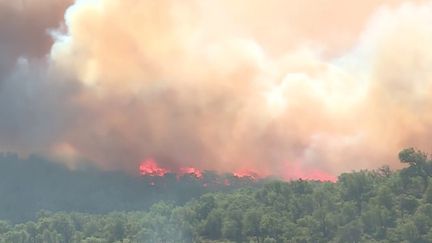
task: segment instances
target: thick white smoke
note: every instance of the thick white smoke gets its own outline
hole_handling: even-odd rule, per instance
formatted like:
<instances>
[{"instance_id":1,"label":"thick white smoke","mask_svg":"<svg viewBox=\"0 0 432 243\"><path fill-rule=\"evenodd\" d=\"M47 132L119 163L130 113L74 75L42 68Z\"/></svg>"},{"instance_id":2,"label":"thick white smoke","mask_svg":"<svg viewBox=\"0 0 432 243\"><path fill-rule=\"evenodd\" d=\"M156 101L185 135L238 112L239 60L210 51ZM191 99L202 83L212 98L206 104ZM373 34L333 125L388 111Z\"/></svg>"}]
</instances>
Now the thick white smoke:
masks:
<instances>
[{"instance_id":1,"label":"thick white smoke","mask_svg":"<svg viewBox=\"0 0 432 243\"><path fill-rule=\"evenodd\" d=\"M334 0L332 7L306 1L301 4L296 1L248 1L248 8L231 1L137 1L93 0L75 2L65 13L65 28L60 28L45 64L41 64L43 74L29 96L41 103L33 110L47 126L31 130L26 123L19 131L35 131L28 134L29 143L18 142L7 148L27 152L41 152L71 161L85 158L105 168L135 170L142 159L153 158L168 167L191 166L222 171L248 169L286 177L340 173L351 169L372 168L395 162L397 151L406 146L417 146L425 150L429 148L430 106L432 50L428 44L432 38L432 5L428 3L396 3L392 6L368 0L350 8L344 1ZM4 86L10 96L5 103L21 95L12 93L13 85L21 87L25 82L16 80L17 74L12 74ZM13 120L26 121L26 112L3 104L0 111L14 111ZM23 142L27 134L20 137L12 133L5 136ZM47 108L53 117L41 115ZM1 125L0 131L12 131ZM34 139L43 141L35 147ZM43 96L43 103L36 96ZM1 144L13 144L4 140Z\"/></svg>"}]
</instances>

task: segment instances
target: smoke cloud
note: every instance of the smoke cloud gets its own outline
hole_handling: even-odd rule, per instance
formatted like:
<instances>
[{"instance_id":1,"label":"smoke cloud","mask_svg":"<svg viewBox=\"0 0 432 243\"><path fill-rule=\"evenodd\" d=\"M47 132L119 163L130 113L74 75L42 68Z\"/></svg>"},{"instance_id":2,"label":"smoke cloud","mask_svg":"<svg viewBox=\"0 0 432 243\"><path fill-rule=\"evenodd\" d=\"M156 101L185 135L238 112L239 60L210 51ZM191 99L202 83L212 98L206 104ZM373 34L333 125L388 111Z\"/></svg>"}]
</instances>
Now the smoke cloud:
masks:
<instances>
[{"instance_id":1,"label":"smoke cloud","mask_svg":"<svg viewBox=\"0 0 432 243\"><path fill-rule=\"evenodd\" d=\"M333 175L354 169L375 168L385 164L397 166L396 153L405 146L416 146L427 151L430 146L432 65L432 4L419 1L360 1L355 3L338 0L328 2L306 1L181 1L85 0L71 4L66 1L24 1L24 7L0 1L1 9L13 9L12 14L0 23L0 60L0 144L4 149L23 153L42 153L73 165L85 160L107 169L119 169L137 172L138 164L145 159L153 159L162 165L174 169L187 166L220 171L251 170L267 175L275 175L287 178ZM14 23L32 20L52 7L56 6L57 10L34 20L32 25Z\"/></svg>"}]
</instances>

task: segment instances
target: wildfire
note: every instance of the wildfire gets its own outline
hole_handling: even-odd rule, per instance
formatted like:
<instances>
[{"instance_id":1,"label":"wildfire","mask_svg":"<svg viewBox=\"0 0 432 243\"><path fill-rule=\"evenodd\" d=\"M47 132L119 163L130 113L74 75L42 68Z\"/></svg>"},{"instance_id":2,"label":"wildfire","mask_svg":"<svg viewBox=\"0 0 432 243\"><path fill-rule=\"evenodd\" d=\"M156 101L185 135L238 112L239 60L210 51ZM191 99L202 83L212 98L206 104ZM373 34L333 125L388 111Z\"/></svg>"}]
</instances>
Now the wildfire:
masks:
<instances>
[{"instance_id":1,"label":"wildfire","mask_svg":"<svg viewBox=\"0 0 432 243\"><path fill-rule=\"evenodd\" d=\"M163 176L169 172L169 170L161 167L152 159L150 159L143 161L139 166L139 170L142 175L153 176Z\"/></svg>"},{"instance_id":2,"label":"wildfire","mask_svg":"<svg viewBox=\"0 0 432 243\"><path fill-rule=\"evenodd\" d=\"M182 176L187 174L192 175L199 179L202 179L203 175L201 171L201 170L198 169L193 167L181 167L179 171L179 175Z\"/></svg>"},{"instance_id":3,"label":"wildfire","mask_svg":"<svg viewBox=\"0 0 432 243\"><path fill-rule=\"evenodd\" d=\"M337 178L334 176L330 174L320 170L316 169L307 169L303 168L298 164L300 163L294 163L289 166L286 167L285 170L283 178L287 180L295 179L314 180L323 181L336 182Z\"/></svg>"},{"instance_id":4,"label":"wildfire","mask_svg":"<svg viewBox=\"0 0 432 243\"><path fill-rule=\"evenodd\" d=\"M248 169L240 169L242 170L238 170L232 174L238 178L249 178L253 180L256 180L262 177L256 172L252 170Z\"/></svg>"},{"instance_id":5,"label":"wildfire","mask_svg":"<svg viewBox=\"0 0 432 243\"><path fill-rule=\"evenodd\" d=\"M335 176L321 172L317 171L313 171L315 172L312 172L307 175L300 176L301 179L310 180L314 180L332 182L336 182L337 178Z\"/></svg>"},{"instance_id":6,"label":"wildfire","mask_svg":"<svg viewBox=\"0 0 432 243\"><path fill-rule=\"evenodd\" d=\"M173 170L159 166L154 159L148 159L142 162L141 162L139 166L139 170L141 175L150 176L157 176L161 177L170 172L177 174L177 178L180 178L181 176L188 175L192 175L196 177L198 179L202 179L203 175L202 171L196 168L192 167L181 167L181 168L177 170Z\"/></svg>"},{"instance_id":7,"label":"wildfire","mask_svg":"<svg viewBox=\"0 0 432 243\"><path fill-rule=\"evenodd\" d=\"M200 169L193 167L181 167L177 169L171 169L159 166L154 159L147 159L140 163L139 168L140 174L144 176L162 177L169 173L175 174L178 179L186 175L194 176L197 180L202 180L204 176L202 171ZM287 166L282 177L283 179L288 180L297 179L314 180L336 182L336 177L332 175L319 170L312 170L310 169L306 170L298 165L292 165L292 163L289 167ZM240 179L244 179L256 181L267 176L250 169L243 168L236 171L232 174L235 178ZM222 183L227 186L231 185L231 180L225 179ZM206 187L209 185L205 184L202 186ZM156 185L153 181L151 185Z\"/></svg>"}]
</instances>

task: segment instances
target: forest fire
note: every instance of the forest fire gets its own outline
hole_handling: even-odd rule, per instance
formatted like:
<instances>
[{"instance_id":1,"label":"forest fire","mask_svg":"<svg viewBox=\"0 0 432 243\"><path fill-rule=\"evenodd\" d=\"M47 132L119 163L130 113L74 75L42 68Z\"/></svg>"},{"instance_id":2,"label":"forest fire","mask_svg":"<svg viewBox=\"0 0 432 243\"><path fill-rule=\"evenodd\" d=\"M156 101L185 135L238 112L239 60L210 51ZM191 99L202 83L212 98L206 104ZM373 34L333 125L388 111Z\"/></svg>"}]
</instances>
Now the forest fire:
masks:
<instances>
[{"instance_id":1,"label":"forest fire","mask_svg":"<svg viewBox=\"0 0 432 243\"><path fill-rule=\"evenodd\" d=\"M152 176L163 176L169 172L170 171L166 169L161 167L152 159L150 159L143 161L139 166L139 170L141 175Z\"/></svg>"},{"instance_id":2,"label":"forest fire","mask_svg":"<svg viewBox=\"0 0 432 243\"><path fill-rule=\"evenodd\" d=\"M202 179L203 176L202 171L196 168L192 167L181 167L181 168L177 170L173 170L159 166L155 160L153 159L147 159L140 163L139 168L140 174L146 176L156 176L161 177L171 172L177 175L177 178L187 175L191 175L197 178L198 179Z\"/></svg>"},{"instance_id":3,"label":"forest fire","mask_svg":"<svg viewBox=\"0 0 432 243\"><path fill-rule=\"evenodd\" d=\"M168 168L160 166L154 159L145 159L139 166L139 171L141 175L146 176L158 177L162 177L169 173L175 174L177 179L186 176L192 176L199 180L202 180L204 176L203 171L197 168L193 167L181 167L177 169ZM309 169L307 170L303 169L298 166L291 166L286 168L286 170L282 178L286 180L300 179L336 182L336 177L323 171L317 170L318 169L313 170ZM229 174L238 179L243 179L255 181L265 178L268 175L261 174L256 171L251 169L243 168ZM225 179L223 183L228 187L231 183L229 180Z\"/></svg>"},{"instance_id":4,"label":"forest fire","mask_svg":"<svg viewBox=\"0 0 432 243\"><path fill-rule=\"evenodd\" d=\"M252 170L248 169L240 169L233 173L234 176L238 178L248 178L254 180L256 180L262 177L256 172Z\"/></svg>"},{"instance_id":5,"label":"forest fire","mask_svg":"<svg viewBox=\"0 0 432 243\"><path fill-rule=\"evenodd\" d=\"M335 176L328 173L319 169L303 168L298 165L301 163L294 163L285 168L285 172L282 179L289 180L295 179L312 180L313 180L335 182L338 180Z\"/></svg>"},{"instance_id":6,"label":"forest fire","mask_svg":"<svg viewBox=\"0 0 432 243\"><path fill-rule=\"evenodd\" d=\"M306 174L300 177L299 178L307 180L316 180L324 182L324 181L331 182L336 182L337 178L335 176L318 171L313 171L315 172L310 173L306 175Z\"/></svg>"},{"instance_id":7,"label":"forest fire","mask_svg":"<svg viewBox=\"0 0 432 243\"><path fill-rule=\"evenodd\" d=\"M194 176L198 179L202 179L203 176L202 171L196 168L192 167L181 167L179 171L179 176L189 175L193 175Z\"/></svg>"}]
</instances>

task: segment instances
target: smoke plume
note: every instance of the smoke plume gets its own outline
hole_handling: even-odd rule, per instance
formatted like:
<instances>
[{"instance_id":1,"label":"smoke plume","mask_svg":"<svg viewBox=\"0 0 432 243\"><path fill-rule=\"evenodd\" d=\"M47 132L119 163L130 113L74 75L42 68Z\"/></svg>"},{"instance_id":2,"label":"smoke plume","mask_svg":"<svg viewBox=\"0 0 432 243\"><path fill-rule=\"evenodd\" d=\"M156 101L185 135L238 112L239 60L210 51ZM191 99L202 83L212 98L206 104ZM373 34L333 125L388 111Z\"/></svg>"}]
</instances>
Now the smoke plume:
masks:
<instances>
[{"instance_id":1,"label":"smoke plume","mask_svg":"<svg viewBox=\"0 0 432 243\"><path fill-rule=\"evenodd\" d=\"M178 1L172 0L148 1L118 0L30 1L15 5L0 1L0 10L10 14L0 16L0 116L0 144L2 148L24 154L39 153L76 165L83 161L89 161L105 169L119 169L137 172L140 161L153 160L168 168L178 169L185 167L222 171L251 170L267 175L275 175L287 178L329 176L354 169L373 168L386 164L397 166L395 154L404 146L416 146L427 151L430 147L432 96L432 4L420 1L358 1L354 3L341 0L325 1L212 1Z\"/></svg>"}]
</instances>

